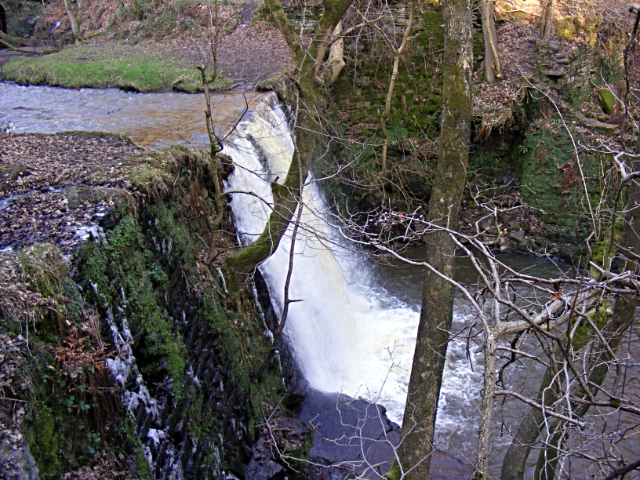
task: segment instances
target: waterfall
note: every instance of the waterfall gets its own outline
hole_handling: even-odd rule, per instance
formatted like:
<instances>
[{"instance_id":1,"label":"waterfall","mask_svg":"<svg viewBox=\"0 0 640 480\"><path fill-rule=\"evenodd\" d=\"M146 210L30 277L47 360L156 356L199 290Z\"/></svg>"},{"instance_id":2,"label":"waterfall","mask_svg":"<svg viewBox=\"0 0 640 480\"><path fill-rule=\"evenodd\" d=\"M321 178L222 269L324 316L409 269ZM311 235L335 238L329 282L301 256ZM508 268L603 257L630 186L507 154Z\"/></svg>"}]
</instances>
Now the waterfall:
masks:
<instances>
[{"instance_id":1,"label":"waterfall","mask_svg":"<svg viewBox=\"0 0 640 480\"><path fill-rule=\"evenodd\" d=\"M328 207L320 187L309 177L303 193L304 207L301 225L296 241L289 297L302 301L291 304L285 329L299 366L312 387L326 392L342 392L352 397L362 397L386 406L389 418L398 423L402 422L419 315L419 301L403 301L390 294L368 260L342 240L325 220ZM223 149L233 160L236 167L224 185L227 192L251 192L259 196L233 193L231 204L240 242L248 245L263 231L273 199L270 182L284 182L293 155L294 145L286 116L274 95L270 95L255 106L238 125L233 139ZM477 413L478 395L483 377L469 368L465 341L457 340L449 347L437 423L443 437L455 432L469 443L468 449L474 449L475 421L461 422ZM276 252L259 267L268 287L275 309L282 313L285 281L288 269L292 230L290 225ZM459 307L453 323L459 327L467 318Z\"/></svg>"},{"instance_id":2,"label":"waterfall","mask_svg":"<svg viewBox=\"0 0 640 480\"><path fill-rule=\"evenodd\" d=\"M413 342L404 340L415 336L417 310L395 299L385 297L384 290L374 285L370 268L359 254L349 249L325 221L327 205L319 187L310 176L303 192L302 225L295 243L294 263L289 298L302 300L291 304L285 330L302 371L312 387L324 391L341 391L352 396L363 396L386 404L396 422L401 419L413 346ZM294 145L285 114L273 95L266 98L254 108L238 126L234 137L223 150L233 159L236 168L225 183L225 191L251 191L263 200L251 195L232 193L232 207L239 238L242 244L248 244L261 233L266 223L273 198L270 183L284 181L293 155ZM289 263L292 229L291 225L275 253L259 267L266 281L276 309L282 312L285 281ZM392 358L386 348L393 349L395 344L394 360L401 365L393 372L394 381L388 382L380 399L378 395L392 364Z\"/></svg>"}]
</instances>

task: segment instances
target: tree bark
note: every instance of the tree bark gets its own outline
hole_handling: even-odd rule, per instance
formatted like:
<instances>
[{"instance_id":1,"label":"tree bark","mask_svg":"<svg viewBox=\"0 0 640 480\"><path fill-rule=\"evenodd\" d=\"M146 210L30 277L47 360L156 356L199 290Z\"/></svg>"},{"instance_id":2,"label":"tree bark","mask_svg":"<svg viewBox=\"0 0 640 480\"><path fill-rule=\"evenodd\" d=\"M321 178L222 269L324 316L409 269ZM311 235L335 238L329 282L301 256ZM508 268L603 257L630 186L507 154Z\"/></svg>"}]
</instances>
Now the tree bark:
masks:
<instances>
[{"instance_id":1,"label":"tree bark","mask_svg":"<svg viewBox=\"0 0 640 480\"><path fill-rule=\"evenodd\" d=\"M141 5L139 0L131 0L132 9L133 9L136 14L138 20L142 20L144 16L144 11Z\"/></svg>"},{"instance_id":2,"label":"tree bark","mask_svg":"<svg viewBox=\"0 0 640 480\"><path fill-rule=\"evenodd\" d=\"M514 480L523 478L527 460L532 446L536 441L544 424L543 412L539 409L531 407L526 414L515 435L504 459L501 472L501 480ZM556 402L558 398L558 392L552 385L555 371L549 367L546 371L542 381L537 400L538 404L548 406Z\"/></svg>"},{"instance_id":3,"label":"tree bark","mask_svg":"<svg viewBox=\"0 0 640 480\"><path fill-rule=\"evenodd\" d=\"M1 4L0 7L0 32L6 34L8 33L7 22L6 13L4 8Z\"/></svg>"},{"instance_id":4,"label":"tree bark","mask_svg":"<svg viewBox=\"0 0 640 480\"><path fill-rule=\"evenodd\" d=\"M496 83L502 79L501 66L497 49L497 37L495 25L495 18L493 6L493 1L481 0L480 6L481 10L481 16L484 44L484 73L485 79L488 83L492 84Z\"/></svg>"},{"instance_id":5,"label":"tree bark","mask_svg":"<svg viewBox=\"0 0 640 480\"><path fill-rule=\"evenodd\" d=\"M547 0L543 8L543 11L539 20L540 36L543 45L548 45L550 39L552 26L553 22L554 8L554 0Z\"/></svg>"},{"instance_id":6,"label":"tree bark","mask_svg":"<svg viewBox=\"0 0 640 480\"><path fill-rule=\"evenodd\" d=\"M72 33L75 39L82 39L82 37L78 23L74 12L70 2L72 0L64 0L64 5L71 24Z\"/></svg>"},{"instance_id":7,"label":"tree bark","mask_svg":"<svg viewBox=\"0 0 640 480\"><path fill-rule=\"evenodd\" d=\"M478 448L474 473L474 479L482 479L487 478L487 474L491 447L494 402L495 396L495 384L497 343L497 339L493 331L485 332L486 337L483 351L485 357L484 378L483 397L481 407L481 416L479 428Z\"/></svg>"},{"instance_id":8,"label":"tree bark","mask_svg":"<svg viewBox=\"0 0 640 480\"><path fill-rule=\"evenodd\" d=\"M457 230L460 203L466 179L470 138L472 53L472 27L471 6L469 0L443 0L443 6L445 47L443 58L443 102L438 164L434 186L429 205L428 219L433 222ZM434 428L450 327L452 320L454 286L427 269L423 292L419 327L403 422L402 435L403 439L398 451L402 473L410 472L403 478L414 479L430 479L430 456L432 451ZM453 277L455 245L451 237L442 230L427 234L425 260L438 271L449 277Z\"/></svg>"},{"instance_id":9,"label":"tree bark","mask_svg":"<svg viewBox=\"0 0 640 480\"><path fill-rule=\"evenodd\" d=\"M346 64L344 60L344 38L341 37L343 31L341 20L334 29L333 36L338 39L334 41L330 48L329 58L326 63L327 70L326 71L324 84L328 85L332 85L336 80Z\"/></svg>"}]
</instances>

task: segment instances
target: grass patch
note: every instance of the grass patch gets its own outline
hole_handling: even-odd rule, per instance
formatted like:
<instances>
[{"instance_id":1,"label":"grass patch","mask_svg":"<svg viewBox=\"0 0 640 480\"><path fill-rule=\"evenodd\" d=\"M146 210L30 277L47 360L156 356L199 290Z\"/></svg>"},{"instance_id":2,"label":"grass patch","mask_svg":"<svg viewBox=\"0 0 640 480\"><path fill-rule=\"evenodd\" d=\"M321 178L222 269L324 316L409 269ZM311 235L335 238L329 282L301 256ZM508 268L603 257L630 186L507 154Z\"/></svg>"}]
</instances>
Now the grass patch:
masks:
<instances>
[{"instance_id":1,"label":"grass patch","mask_svg":"<svg viewBox=\"0 0 640 480\"><path fill-rule=\"evenodd\" d=\"M113 87L139 92L178 91L190 93L197 93L203 91L199 73L195 67L195 63L173 59L169 54L141 52L135 52L130 47L115 45L83 45L76 47L70 47L58 53L35 58L18 57L5 64L2 70L7 79L23 85L48 85L69 88L100 88ZM218 75L218 79L212 86L213 90L228 88L232 82L225 77Z\"/></svg>"}]
</instances>

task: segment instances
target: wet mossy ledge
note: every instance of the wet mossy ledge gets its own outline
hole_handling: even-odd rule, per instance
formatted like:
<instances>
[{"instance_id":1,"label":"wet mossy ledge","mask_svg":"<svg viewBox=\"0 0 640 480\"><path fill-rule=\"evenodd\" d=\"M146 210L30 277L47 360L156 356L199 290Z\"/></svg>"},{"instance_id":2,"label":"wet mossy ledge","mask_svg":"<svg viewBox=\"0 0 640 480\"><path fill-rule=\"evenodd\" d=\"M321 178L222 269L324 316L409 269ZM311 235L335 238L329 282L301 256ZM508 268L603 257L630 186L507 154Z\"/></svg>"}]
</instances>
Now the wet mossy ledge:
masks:
<instances>
[{"instance_id":1,"label":"wet mossy ledge","mask_svg":"<svg viewBox=\"0 0 640 480\"><path fill-rule=\"evenodd\" d=\"M15 57L2 67L0 78L24 85L46 85L67 88L106 88L113 87L131 91L144 92L157 92L176 91L190 93L204 92L200 75L195 63L177 59L175 55L145 52L143 48L135 50L128 46L115 43L107 47L96 45L82 44L69 46L57 53L36 57ZM210 84L211 90L221 90L228 89L232 83L226 76L218 75L216 81Z\"/></svg>"},{"instance_id":2,"label":"wet mossy ledge","mask_svg":"<svg viewBox=\"0 0 640 480\"><path fill-rule=\"evenodd\" d=\"M43 223L63 215L74 226L76 209L85 213L76 245L71 248L63 228L33 242L27 236L8 246L8 236L1 237L0 270L0 385L2 392L0 403L0 469L33 478L64 478L225 478L225 473L243 477L259 434L265 405L275 405L285 396L282 373L275 365L257 380L252 373L261 365L272 345L250 289L233 296L227 294L216 264L206 265L210 219L215 211L211 194L213 187L208 155L185 147L175 148L120 157L71 173L64 191L49 190L60 177L40 178L41 189L28 189L22 197L0 190L5 208ZM231 220L227 211L216 247L219 260L234 246ZM22 135L26 143L48 142L55 136L77 143L96 139L90 134ZM37 166L22 165L19 182L29 184L29 176L39 174ZM124 142L123 147L136 147L121 136L100 136L106 143ZM2 167L27 160L30 156L12 158L0 156ZM42 203L56 207L50 217L41 219ZM21 138L11 137L14 153ZM105 197L105 189L115 193Z\"/></svg>"}]
</instances>

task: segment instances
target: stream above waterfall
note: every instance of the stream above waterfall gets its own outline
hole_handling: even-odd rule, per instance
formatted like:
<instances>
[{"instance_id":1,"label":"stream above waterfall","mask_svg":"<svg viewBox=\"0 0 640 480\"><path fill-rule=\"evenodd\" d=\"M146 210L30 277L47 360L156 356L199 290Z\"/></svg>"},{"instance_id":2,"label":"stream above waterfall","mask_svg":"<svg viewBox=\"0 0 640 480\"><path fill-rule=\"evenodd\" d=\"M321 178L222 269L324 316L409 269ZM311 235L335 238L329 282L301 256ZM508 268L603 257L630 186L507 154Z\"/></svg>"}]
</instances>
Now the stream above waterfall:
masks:
<instances>
[{"instance_id":1,"label":"stream above waterfall","mask_svg":"<svg viewBox=\"0 0 640 480\"><path fill-rule=\"evenodd\" d=\"M324 391L338 392L380 403L387 408L389 418L399 423L402 419L420 306L423 269L396 262L377 264L349 245L324 219L329 207L318 184L311 181L305 189L304 229L296 241L290 297L303 300L292 305L286 329L298 363L313 388ZM24 87L0 82L1 99L0 126L12 121L17 132L50 133L67 130L86 130L124 133L143 146L154 148L180 143L201 147L207 146L203 96L171 93L157 94L128 93L116 90L66 90L47 87ZM239 241L247 245L261 231L268 216L272 182L284 181L293 147L286 116L273 95L250 92L232 92L214 96L214 123L220 127L219 134L224 137L228 131L225 126L238 124L237 132L227 140L225 150L238 166L225 185L227 191L249 191L259 194L264 202L238 192L231 195ZM461 336L451 343L448 351L437 421L437 446L466 461L473 462L476 445L478 413L480 400L482 356L477 341L469 345ZM289 231L276 253L260 267L277 310L282 310L282 293L288 264L291 235ZM523 409L521 404L508 400L497 414L495 445L492 454L492 473L496 473L510 437L501 434L501 425L516 426ZM518 270L526 268L533 274L557 276L568 269L548 261L516 255L504 255L500 259ZM539 385L540 371L520 370L515 367L508 383L526 394L533 394ZM454 331L459 331L474 319L470 307L458 294L454 308ZM463 284L473 284L477 277L467 260L460 258L457 276ZM410 257L421 258L421 250L417 248L407 252ZM640 343L634 331L632 347L636 353ZM635 379L640 378L637 361L631 368ZM250 113L239 123L248 106Z\"/></svg>"},{"instance_id":2,"label":"stream above waterfall","mask_svg":"<svg viewBox=\"0 0 640 480\"><path fill-rule=\"evenodd\" d=\"M158 148L180 143L195 147L208 147L208 139L204 116L205 103L204 96L179 93L145 93L127 92L116 89L66 89L41 86L23 86L0 81L0 97L2 101L0 112L0 127L12 122L16 133L51 133L76 130L85 131L99 131L125 134L141 147ZM226 128L239 120L248 108L253 106L267 95L263 93L235 91L212 95L212 123L218 127L217 134L222 138L229 133Z\"/></svg>"}]
</instances>

